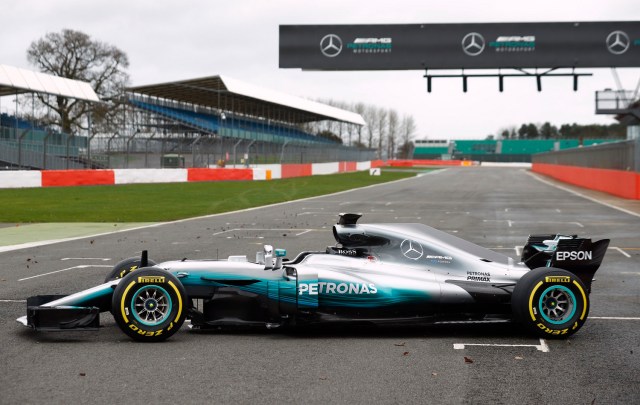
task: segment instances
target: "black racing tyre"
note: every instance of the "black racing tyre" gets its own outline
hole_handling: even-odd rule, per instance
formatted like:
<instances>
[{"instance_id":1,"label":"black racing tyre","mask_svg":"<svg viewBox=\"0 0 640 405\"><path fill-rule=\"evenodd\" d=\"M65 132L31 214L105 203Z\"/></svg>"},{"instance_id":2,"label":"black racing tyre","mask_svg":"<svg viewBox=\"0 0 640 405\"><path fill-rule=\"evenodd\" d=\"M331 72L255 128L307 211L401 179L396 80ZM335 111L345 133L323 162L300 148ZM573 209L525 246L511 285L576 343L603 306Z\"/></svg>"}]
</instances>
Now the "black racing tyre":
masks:
<instances>
[{"instance_id":1,"label":"black racing tyre","mask_svg":"<svg viewBox=\"0 0 640 405\"><path fill-rule=\"evenodd\" d=\"M140 268L141 264L141 257L133 257L121 261L117 263L111 271L106 277L104 282L106 283L113 280L122 278L131 272L135 270ZM149 259L147 266L150 267L155 266L157 263Z\"/></svg>"},{"instance_id":2,"label":"black racing tyre","mask_svg":"<svg viewBox=\"0 0 640 405\"><path fill-rule=\"evenodd\" d=\"M112 300L112 312L117 324L123 332L135 340L147 342L155 342L165 340L174 334L181 326L185 319L188 305L186 291L178 278L166 271L156 268L142 268L126 275L116 286Z\"/></svg>"},{"instance_id":3,"label":"black racing tyre","mask_svg":"<svg viewBox=\"0 0 640 405\"><path fill-rule=\"evenodd\" d=\"M589 296L583 283L577 276L568 271L554 268L537 268L525 274L517 283L512 296L512 308L515 319L526 328L539 336L546 338L566 338L579 330L587 319L589 308Z\"/></svg>"}]
</instances>

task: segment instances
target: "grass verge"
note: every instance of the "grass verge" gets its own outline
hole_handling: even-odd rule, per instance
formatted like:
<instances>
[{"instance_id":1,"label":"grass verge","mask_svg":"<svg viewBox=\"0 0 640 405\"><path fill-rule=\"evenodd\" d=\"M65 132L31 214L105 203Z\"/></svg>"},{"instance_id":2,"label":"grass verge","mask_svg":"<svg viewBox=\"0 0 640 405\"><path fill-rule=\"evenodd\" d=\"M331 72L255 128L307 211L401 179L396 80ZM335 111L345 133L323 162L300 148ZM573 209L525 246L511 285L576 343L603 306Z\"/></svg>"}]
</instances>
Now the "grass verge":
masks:
<instances>
[{"instance_id":1,"label":"grass verge","mask_svg":"<svg viewBox=\"0 0 640 405\"><path fill-rule=\"evenodd\" d=\"M370 176L368 172L357 172L340 174L254 182L220 182L122 185L106 186L66 187L0 190L0 223L86 222L161 222L225 212L326 194L415 176L411 173L384 172L381 176Z\"/></svg>"}]
</instances>

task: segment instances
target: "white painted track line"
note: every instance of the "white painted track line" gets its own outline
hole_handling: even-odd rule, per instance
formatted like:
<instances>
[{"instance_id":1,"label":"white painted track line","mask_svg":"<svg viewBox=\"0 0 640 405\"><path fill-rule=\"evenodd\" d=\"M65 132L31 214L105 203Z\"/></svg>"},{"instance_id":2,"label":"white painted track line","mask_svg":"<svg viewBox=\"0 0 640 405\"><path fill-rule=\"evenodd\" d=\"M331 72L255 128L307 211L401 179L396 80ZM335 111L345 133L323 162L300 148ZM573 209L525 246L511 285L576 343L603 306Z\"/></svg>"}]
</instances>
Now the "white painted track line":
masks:
<instances>
[{"instance_id":1,"label":"white painted track line","mask_svg":"<svg viewBox=\"0 0 640 405\"><path fill-rule=\"evenodd\" d=\"M454 343L452 347L456 350L461 350L468 346L489 347L530 347L535 348L539 351L545 352L545 353L550 351L545 339L539 338L540 345L524 344L497 344L491 343L487 344L477 343Z\"/></svg>"},{"instance_id":2,"label":"white painted track line","mask_svg":"<svg viewBox=\"0 0 640 405\"><path fill-rule=\"evenodd\" d=\"M527 171L526 173L538 181L561 190L565 191L580 197L588 200L608 207L625 213L636 217L640 217L640 213L634 212L600 200L586 195L572 189L555 184L554 183L544 179L537 174Z\"/></svg>"},{"instance_id":3,"label":"white painted track line","mask_svg":"<svg viewBox=\"0 0 640 405\"><path fill-rule=\"evenodd\" d=\"M23 281L41 277L49 275L76 269L90 268L101 267L107 268L111 268L114 266L108 265L77 265L79 266L74 266L72 267L54 271L37 275L20 279L17 281Z\"/></svg>"}]
</instances>

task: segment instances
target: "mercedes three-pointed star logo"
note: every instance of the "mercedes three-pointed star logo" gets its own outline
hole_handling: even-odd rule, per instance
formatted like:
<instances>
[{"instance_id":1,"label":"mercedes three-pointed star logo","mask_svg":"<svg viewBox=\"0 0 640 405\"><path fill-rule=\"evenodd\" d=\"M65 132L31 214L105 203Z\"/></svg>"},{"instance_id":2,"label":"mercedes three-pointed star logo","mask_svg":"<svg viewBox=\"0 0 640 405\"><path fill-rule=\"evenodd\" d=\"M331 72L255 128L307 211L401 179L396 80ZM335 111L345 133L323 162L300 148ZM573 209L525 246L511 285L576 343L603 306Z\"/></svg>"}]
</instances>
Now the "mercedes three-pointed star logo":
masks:
<instances>
[{"instance_id":1,"label":"mercedes three-pointed star logo","mask_svg":"<svg viewBox=\"0 0 640 405\"><path fill-rule=\"evenodd\" d=\"M625 32L617 30L619 31L614 31L609 34L606 39L606 45L608 50L613 54L619 55L625 53L629 48L631 42L628 36Z\"/></svg>"},{"instance_id":2,"label":"mercedes three-pointed star logo","mask_svg":"<svg viewBox=\"0 0 640 405\"><path fill-rule=\"evenodd\" d=\"M421 244L415 241L409 239L405 239L400 246L402 254L409 259L416 260L420 259L423 255L423 248Z\"/></svg>"},{"instance_id":3,"label":"mercedes three-pointed star logo","mask_svg":"<svg viewBox=\"0 0 640 405\"><path fill-rule=\"evenodd\" d=\"M320 49L323 54L327 57L335 57L341 53L342 47L342 41L340 37L334 34L328 34L321 39L320 44Z\"/></svg>"},{"instance_id":4,"label":"mercedes three-pointed star logo","mask_svg":"<svg viewBox=\"0 0 640 405\"><path fill-rule=\"evenodd\" d=\"M484 37L480 34L475 32L471 32L464 36L462 40L462 48L464 52L468 55L472 56L476 56L480 54L484 50L485 46L485 42Z\"/></svg>"}]
</instances>

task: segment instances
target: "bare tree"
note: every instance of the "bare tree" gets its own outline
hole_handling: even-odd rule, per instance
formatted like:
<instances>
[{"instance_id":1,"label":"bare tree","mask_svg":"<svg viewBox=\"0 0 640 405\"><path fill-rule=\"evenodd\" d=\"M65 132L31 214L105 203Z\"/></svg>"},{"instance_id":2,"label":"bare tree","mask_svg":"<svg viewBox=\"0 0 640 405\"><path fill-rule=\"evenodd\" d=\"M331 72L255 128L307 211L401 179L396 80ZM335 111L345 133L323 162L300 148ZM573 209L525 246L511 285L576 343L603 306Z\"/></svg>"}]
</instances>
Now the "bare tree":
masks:
<instances>
[{"instance_id":1,"label":"bare tree","mask_svg":"<svg viewBox=\"0 0 640 405\"><path fill-rule=\"evenodd\" d=\"M128 81L128 75L125 71L129 64L127 56L124 52L114 46L93 40L86 33L65 29L58 33L48 33L43 37L31 43L27 51L27 60L43 72L67 78L89 82L98 96L103 99L111 97L121 92ZM63 132L71 133L83 127L83 117L88 111L88 103L57 96L52 100L46 96L38 96L40 101L58 114L53 123L60 126ZM99 119L107 116L113 111L103 105L95 115Z\"/></svg>"},{"instance_id":2,"label":"bare tree","mask_svg":"<svg viewBox=\"0 0 640 405\"><path fill-rule=\"evenodd\" d=\"M387 110L383 108L377 109L377 125L378 143L377 152L379 157L382 157L383 147L384 141L386 136L387 116Z\"/></svg>"},{"instance_id":3,"label":"bare tree","mask_svg":"<svg viewBox=\"0 0 640 405\"><path fill-rule=\"evenodd\" d=\"M368 105L365 110L365 114L362 116L367 124L367 136L368 134L367 143L367 148L373 148L373 142L376 129L377 117L377 111L378 111L376 107L372 105Z\"/></svg>"},{"instance_id":4,"label":"bare tree","mask_svg":"<svg viewBox=\"0 0 640 405\"><path fill-rule=\"evenodd\" d=\"M415 122L412 116L405 116L400 120L398 112L392 109L387 110L373 105L360 102L351 105L331 99L317 100L318 101L339 108L356 112L362 116L367 126L357 128L357 140L352 142L353 127L346 125L346 131L343 124L326 121L319 125L311 123L305 127L309 129L315 129L316 134L324 131L339 135L343 138L347 137L346 143L360 147L377 148L378 156L382 157L385 153L391 159L398 149L399 139L404 142L407 135L411 139L416 129ZM335 125L339 125L338 130L335 129ZM404 133L409 129L409 134Z\"/></svg>"},{"instance_id":5,"label":"bare tree","mask_svg":"<svg viewBox=\"0 0 640 405\"><path fill-rule=\"evenodd\" d=\"M400 129L400 136L401 144L399 148L399 157L404 158L409 158L413 149L413 144L412 139L414 135L416 128L414 117L410 115L404 115L401 122Z\"/></svg>"},{"instance_id":6,"label":"bare tree","mask_svg":"<svg viewBox=\"0 0 640 405\"><path fill-rule=\"evenodd\" d=\"M398 114L395 110L391 109L388 111L388 115L387 146L387 154L388 158L393 158L395 153L396 143L398 135L399 125L399 119Z\"/></svg>"},{"instance_id":7,"label":"bare tree","mask_svg":"<svg viewBox=\"0 0 640 405\"><path fill-rule=\"evenodd\" d=\"M323 122L324 130L330 132L334 134L338 134L336 128L338 124L337 122L330 120L326 120L324 121ZM338 108L339 101L331 99L326 99L322 101L323 103Z\"/></svg>"},{"instance_id":8,"label":"bare tree","mask_svg":"<svg viewBox=\"0 0 640 405\"><path fill-rule=\"evenodd\" d=\"M364 116L366 109L365 103L359 102L354 105L354 111L358 114L362 116ZM358 137L357 141L358 145L362 145L362 131L363 127L362 126L358 126Z\"/></svg>"}]
</instances>

